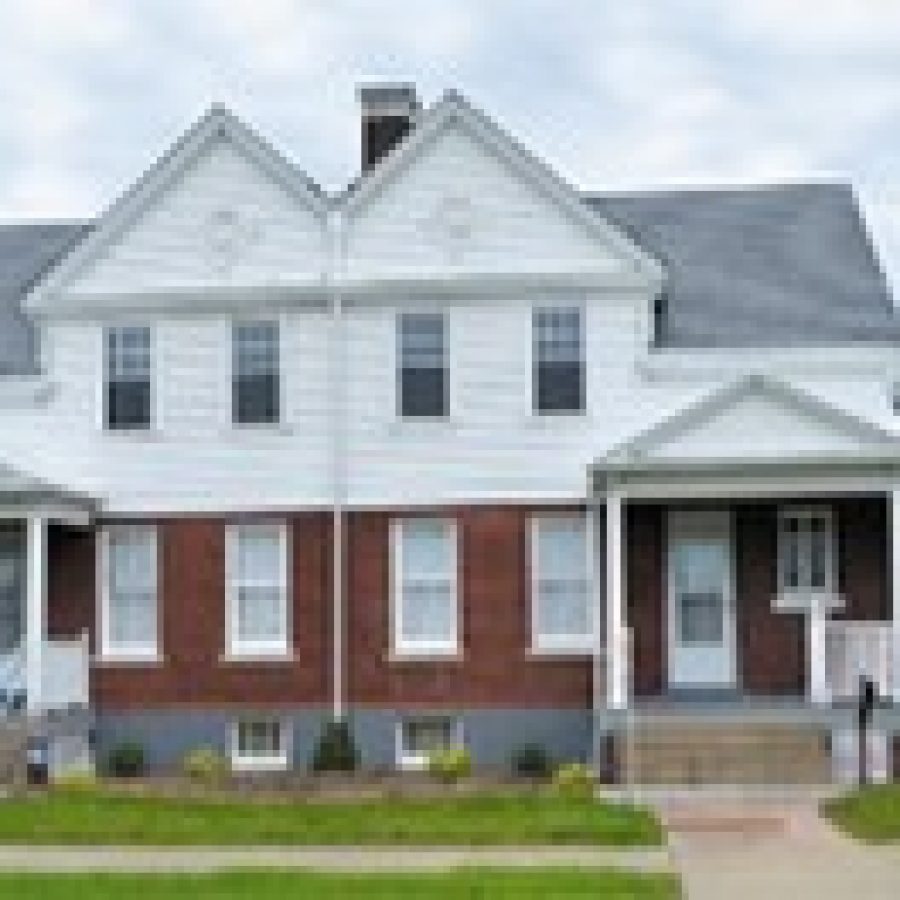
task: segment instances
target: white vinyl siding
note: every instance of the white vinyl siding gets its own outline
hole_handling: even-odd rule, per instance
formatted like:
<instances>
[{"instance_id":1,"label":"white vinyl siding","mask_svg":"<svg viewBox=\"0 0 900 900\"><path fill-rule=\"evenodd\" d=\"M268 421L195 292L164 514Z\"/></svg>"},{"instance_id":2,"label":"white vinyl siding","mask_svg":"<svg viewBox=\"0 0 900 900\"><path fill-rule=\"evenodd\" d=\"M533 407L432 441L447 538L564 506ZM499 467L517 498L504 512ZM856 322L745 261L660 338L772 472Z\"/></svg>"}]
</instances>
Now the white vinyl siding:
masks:
<instances>
[{"instance_id":1,"label":"white vinyl siding","mask_svg":"<svg viewBox=\"0 0 900 900\"><path fill-rule=\"evenodd\" d=\"M289 653L288 560L288 537L286 525L281 522L232 524L227 533L227 620L228 654L237 656L282 655Z\"/></svg>"},{"instance_id":2,"label":"white vinyl siding","mask_svg":"<svg viewBox=\"0 0 900 900\"><path fill-rule=\"evenodd\" d=\"M594 617L591 584L590 528L585 514L569 515L540 515L532 518L531 541L533 650L540 652L590 652L594 645Z\"/></svg>"},{"instance_id":3,"label":"white vinyl siding","mask_svg":"<svg viewBox=\"0 0 900 900\"><path fill-rule=\"evenodd\" d=\"M125 525L108 528L102 533L101 544L102 563L101 620L101 655L113 657L155 657L158 653L158 566L157 533L155 527L150 525Z\"/></svg>"},{"instance_id":4,"label":"white vinyl siding","mask_svg":"<svg viewBox=\"0 0 900 900\"><path fill-rule=\"evenodd\" d=\"M259 770L284 769L289 766L290 750L290 730L279 718L248 718L239 720L233 723L232 740L232 767L237 770Z\"/></svg>"},{"instance_id":5,"label":"white vinyl siding","mask_svg":"<svg viewBox=\"0 0 900 900\"><path fill-rule=\"evenodd\" d=\"M393 521L394 596L393 601L393 648L398 655L454 654L458 647L458 620L456 523L451 519L424 517L412 517Z\"/></svg>"}]
</instances>

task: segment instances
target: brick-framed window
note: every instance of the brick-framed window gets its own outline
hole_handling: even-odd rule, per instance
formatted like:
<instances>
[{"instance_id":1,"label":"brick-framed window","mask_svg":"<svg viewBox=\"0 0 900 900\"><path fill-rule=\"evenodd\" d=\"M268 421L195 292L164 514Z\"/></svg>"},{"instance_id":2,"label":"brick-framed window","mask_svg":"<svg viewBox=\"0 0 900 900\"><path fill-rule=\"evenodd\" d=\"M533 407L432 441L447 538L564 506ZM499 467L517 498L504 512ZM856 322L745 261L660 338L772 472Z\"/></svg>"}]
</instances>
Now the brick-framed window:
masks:
<instances>
[{"instance_id":1,"label":"brick-framed window","mask_svg":"<svg viewBox=\"0 0 900 900\"><path fill-rule=\"evenodd\" d=\"M457 533L455 519L427 516L394 519L392 524L393 592L392 641L396 655L443 655L456 653L458 648Z\"/></svg>"},{"instance_id":2,"label":"brick-framed window","mask_svg":"<svg viewBox=\"0 0 900 900\"><path fill-rule=\"evenodd\" d=\"M591 652L595 642L595 616L591 572L591 530L588 517L582 513L567 514L540 514L533 517L531 523L532 647L535 652Z\"/></svg>"},{"instance_id":3,"label":"brick-framed window","mask_svg":"<svg viewBox=\"0 0 900 900\"><path fill-rule=\"evenodd\" d=\"M547 306L532 309L533 374L533 410L540 414L567 413L571 414L585 412L585 371L583 321L582 308L575 306Z\"/></svg>"},{"instance_id":4,"label":"brick-framed window","mask_svg":"<svg viewBox=\"0 0 900 900\"><path fill-rule=\"evenodd\" d=\"M226 536L227 654L235 656L252 656L287 655L290 649L289 568L289 538L287 524L282 521L237 522L229 526Z\"/></svg>"},{"instance_id":5,"label":"brick-framed window","mask_svg":"<svg viewBox=\"0 0 900 900\"><path fill-rule=\"evenodd\" d=\"M104 330L104 367L103 420L105 429L110 431L143 430L149 429L153 423L153 395L152 332L150 326L140 325L107 326Z\"/></svg>"},{"instance_id":6,"label":"brick-framed window","mask_svg":"<svg viewBox=\"0 0 900 900\"><path fill-rule=\"evenodd\" d=\"M805 603L803 598L813 594L828 596L835 590L836 577L835 568L836 563L834 513L830 506L811 506L807 507L786 507L779 511L778 548L779 593L781 600L789 602L792 598Z\"/></svg>"},{"instance_id":7,"label":"brick-framed window","mask_svg":"<svg viewBox=\"0 0 900 900\"><path fill-rule=\"evenodd\" d=\"M156 657L158 653L158 540L156 526L144 524L112 525L103 529L100 542L101 564L100 654L104 656L130 658Z\"/></svg>"}]
</instances>

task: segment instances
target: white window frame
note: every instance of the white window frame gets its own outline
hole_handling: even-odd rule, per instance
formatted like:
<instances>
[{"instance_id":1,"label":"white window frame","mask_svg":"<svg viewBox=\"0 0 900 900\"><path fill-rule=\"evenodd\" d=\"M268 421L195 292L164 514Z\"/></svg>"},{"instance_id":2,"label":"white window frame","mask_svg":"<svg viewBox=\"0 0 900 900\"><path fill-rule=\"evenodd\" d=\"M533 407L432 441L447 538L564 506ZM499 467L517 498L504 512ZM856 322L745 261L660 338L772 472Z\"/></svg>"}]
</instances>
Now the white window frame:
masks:
<instances>
[{"instance_id":1,"label":"white window frame","mask_svg":"<svg viewBox=\"0 0 900 900\"><path fill-rule=\"evenodd\" d=\"M530 362L529 376L530 380L530 414L533 418L550 420L568 417L574 419L587 416L589 408L589 383L587 333L587 310L584 304L567 300L556 302L545 299L529 306L528 334L527 351ZM554 311L578 311L580 319L580 338L578 363L581 371L581 407L568 409L541 409L538 402L537 379L538 361L535 321L538 313Z\"/></svg>"},{"instance_id":2,"label":"white window frame","mask_svg":"<svg viewBox=\"0 0 900 900\"><path fill-rule=\"evenodd\" d=\"M458 654L460 628L458 523L455 518L444 516L410 516L392 518L390 531L391 547L391 611L391 642L394 656L401 657L452 656ZM402 538L404 522L423 519L439 521L447 526L451 548L451 590L454 606L454 634L444 641L423 641L405 640L403 636L403 542ZM445 575L436 575L433 579L435 583L445 583Z\"/></svg>"},{"instance_id":3,"label":"white window frame","mask_svg":"<svg viewBox=\"0 0 900 900\"><path fill-rule=\"evenodd\" d=\"M596 607L596 585L594 575L594 544L593 517L588 513L540 512L531 516L529 533L531 572L531 649L534 654L561 654L584 655L593 653L599 646L599 635L598 628L600 619ZM542 522L581 518L584 523L586 550L586 576L589 623L588 633L580 635L561 635L545 636L540 632L538 611L541 576L539 558L539 535Z\"/></svg>"},{"instance_id":4,"label":"white window frame","mask_svg":"<svg viewBox=\"0 0 900 900\"><path fill-rule=\"evenodd\" d=\"M231 729L231 766L234 771L275 771L288 769L290 765L292 741L292 733L289 721L278 716L254 715L247 715L234 720ZM271 756L245 756L241 754L240 739L241 726L258 723L275 724L279 730L279 754Z\"/></svg>"},{"instance_id":5,"label":"white window frame","mask_svg":"<svg viewBox=\"0 0 900 900\"><path fill-rule=\"evenodd\" d=\"M829 608L834 608L841 604L836 594L837 574L835 570L837 561L836 546L836 517L832 508L825 506L811 506L809 507L785 507L779 510L778 522L777 573L778 580L777 595L779 607L785 609L808 609L811 601L818 598L824 600ZM825 577L825 586L821 588L806 587L788 588L785 584L787 545L786 520L791 519L809 520L813 518L823 520L826 526ZM802 554L799 563L801 572L809 567L808 548L805 562Z\"/></svg>"},{"instance_id":6,"label":"white window frame","mask_svg":"<svg viewBox=\"0 0 900 900\"><path fill-rule=\"evenodd\" d=\"M267 520L241 520L229 524L226 531L226 656L236 658L287 657L291 653L292 615L290 566L290 531L285 520ZM279 576L279 587L283 632L282 637L276 640L241 640L238 631L239 587L236 580L238 542L241 531L254 528L275 530L278 536ZM258 587L271 587L273 582L257 583Z\"/></svg>"},{"instance_id":7,"label":"white window frame","mask_svg":"<svg viewBox=\"0 0 900 900\"><path fill-rule=\"evenodd\" d=\"M252 318L243 317L231 319L228 332L228 358L227 367L230 378L228 386L227 411L227 424L234 429L252 431L279 430L286 422L285 408L286 398L285 336L286 330L284 318L279 316ZM234 401L234 387L237 374L235 363L235 336L239 326L270 324L276 326L278 363L277 379L278 403L278 416L271 421L259 422L241 422L236 419L236 409Z\"/></svg>"},{"instance_id":8,"label":"white window frame","mask_svg":"<svg viewBox=\"0 0 900 900\"><path fill-rule=\"evenodd\" d=\"M160 580L159 534L155 524L142 523L138 524L129 523L120 525L108 525L101 530L100 536L97 580L100 586L99 598L100 644L99 651L102 658L117 660L155 660L159 658L160 599L159 587ZM154 556L156 560L154 571L154 613L155 629L146 642L130 644L114 644L111 638L111 545L114 534L124 534L129 532L149 534L152 539Z\"/></svg>"},{"instance_id":9,"label":"white window frame","mask_svg":"<svg viewBox=\"0 0 900 900\"><path fill-rule=\"evenodd\" d=\"M161 383L161 367L158 363L158 346L159 340L156 326L143 320L133 321L126 318L125 320L104 322L99 329L99 351L97 355L99 362L99 375L96 380L96 421L98 429L108 435L123 435L139 438L160 430L162 426L162 405L163 387ZM150 374L149 378L150 394L149 406L150 420L147 426L127 428L110 428L107 419L107 404L109 377L108 331L128 327L149 328L150 337L149 351L150 359Z\"/></svg>"},{"instance_id":10,"label":"white window frame","mask_svg":"<svg viewBox=\"0 0 900 900\"><path fill-rule=\"evenodd\" d=\"M397 768L408 771L423 771L428 767L429 759L426 754L412 754L408 752L405 729L410 723L437 720L447 720L451 725L454 735L452 747L465 747L465 732L462 717L452 714L444 714L438 713L432 714L424 713L420 715L405 716L397 721L395 731L395 759Z\"/></svg>"}]
</instances>

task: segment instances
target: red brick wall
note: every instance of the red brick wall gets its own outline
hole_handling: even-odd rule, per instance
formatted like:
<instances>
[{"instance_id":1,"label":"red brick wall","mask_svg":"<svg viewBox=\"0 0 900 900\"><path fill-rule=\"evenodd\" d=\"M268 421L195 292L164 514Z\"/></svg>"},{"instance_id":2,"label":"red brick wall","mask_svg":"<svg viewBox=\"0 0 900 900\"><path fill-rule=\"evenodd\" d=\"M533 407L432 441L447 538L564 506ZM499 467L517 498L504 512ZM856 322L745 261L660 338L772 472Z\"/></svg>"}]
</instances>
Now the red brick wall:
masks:
<instances>
[{"instance_id":1,"label":"red brick wall","mask_svg":"<svg viewBox=\"0 0 900 900\"><path fill-rule=\"evenodd\" d=\"M330 703L331 632L330 591L330 516L323 513L308 513L291 516L293 551L292 593L293 661L228 663L221 660L224 649L224 519L179 518L159 521L161 582L160 593L162 663L154 665L114 665L98 661L92 672L93 702L106 709L144 708L180 705ZM50 634L68 634L90 626L94 616L94 536L53 529L49 542L48 622Z\"/></svg>"},{"instance_id":2,"label":"red brick wall","mask_svg":"<svg viewBox=\"0 0 900 900\"><path fill-rule=\"evenodd\" d=\"M434 513L457 515L460 558L464 563L460 584L462 623L460 656L445 660L401 661L391 659L389 560L390 513L360 512L349 515L347 552L352 563L348 580L348 686L350 702L357 705L514 706L587 707L591 696L591 668L587 657L536 657L531 653L530 572L527 532L530 511L520 507L471 507Z\"/></svg>"}]
</instances>

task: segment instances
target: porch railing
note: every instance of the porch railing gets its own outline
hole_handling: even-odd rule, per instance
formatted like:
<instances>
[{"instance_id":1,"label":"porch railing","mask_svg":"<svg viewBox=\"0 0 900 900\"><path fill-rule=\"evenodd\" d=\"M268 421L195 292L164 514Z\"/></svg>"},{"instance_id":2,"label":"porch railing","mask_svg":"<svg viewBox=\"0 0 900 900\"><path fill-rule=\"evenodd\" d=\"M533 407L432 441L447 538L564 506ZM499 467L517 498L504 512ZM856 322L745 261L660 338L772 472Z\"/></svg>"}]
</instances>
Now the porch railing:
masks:
<instances>
[{"instance_id":1,"label":"porch railing","mask_svg":"<svg viewBox=\"0 0 900 900\"><path fill-rule=\"evenodd\" d=\"M89 649L86 635L71 639L52 639L44 642L41 657L41 708L46 709L61 709L74 706L87 706L89 697ZM0 714L8 714L23 711L27 703L28 691L25 646L21 645L0 655Z\"/></svg>"},{"instance_id":2,"label":"porch railing","mask_svg":"<svg viewBox=\"0 0 900 900\"><path fill-rule=\"evenodd\" d=\"M875 685L879 696L887 698L893 697L898 675L893 626L889 623L882 622L829 620L825 625L825 680L827 688L827 699L831 701L850 701L858 696L860 679L863 675L871 679Z\"/></svg>"}]
</instances>

